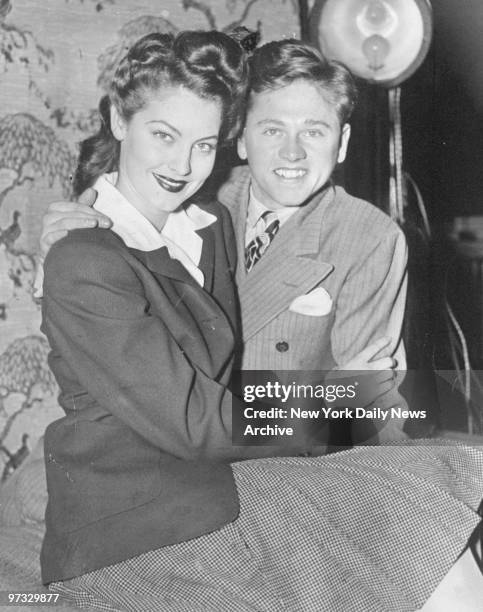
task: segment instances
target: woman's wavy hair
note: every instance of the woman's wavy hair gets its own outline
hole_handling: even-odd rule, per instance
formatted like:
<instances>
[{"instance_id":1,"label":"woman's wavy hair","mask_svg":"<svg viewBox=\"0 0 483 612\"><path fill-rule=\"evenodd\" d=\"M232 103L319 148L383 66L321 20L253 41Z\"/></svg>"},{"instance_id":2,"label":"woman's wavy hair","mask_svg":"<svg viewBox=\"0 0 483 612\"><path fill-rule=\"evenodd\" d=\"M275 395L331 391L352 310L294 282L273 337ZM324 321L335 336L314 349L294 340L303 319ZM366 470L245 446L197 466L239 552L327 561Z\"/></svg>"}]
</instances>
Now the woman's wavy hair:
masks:
<instances>
[{"instance_id":1,"label":"woman's wavy hair","mask_svg":"<svg viewBox=\"0 0 483 612\"><path fill-rule=\"evenodd\" d=\"M112 103L127 122L146 105L152 95L164 87L183 86L202 98L220 102L222 107L222 122L219 139L222 144L237 136L240 127L242 111L246 103L247 89L247 67L245 54L240 44L227 35L216 31L185 31L177 35L153 33L143 37L135 43L121 61L114 75L108 94L101 99L99 106L101 124L98 132L81 143L78 165L73 181L74 194L78 195L104 173L116 170L118 166L120 145L110 130L110 108Z\"/></svg>"},{"instance_id":2,"label":"woman's wavy hair","mask_svg":"<svg viewBox=\"0 0 483 612\"><path fill-rule=\"evenodd\" d=\"M269 90L275 90L289 85L298 80L304 80L317 87L330 106L334 108L341 126L349 120L357 100L357 88L352 74L341 62L325 59L316 48L295 39L287 39L268 43L256 49L250 59L249 92L259 93Z\"/></svg>"}]
</instances>

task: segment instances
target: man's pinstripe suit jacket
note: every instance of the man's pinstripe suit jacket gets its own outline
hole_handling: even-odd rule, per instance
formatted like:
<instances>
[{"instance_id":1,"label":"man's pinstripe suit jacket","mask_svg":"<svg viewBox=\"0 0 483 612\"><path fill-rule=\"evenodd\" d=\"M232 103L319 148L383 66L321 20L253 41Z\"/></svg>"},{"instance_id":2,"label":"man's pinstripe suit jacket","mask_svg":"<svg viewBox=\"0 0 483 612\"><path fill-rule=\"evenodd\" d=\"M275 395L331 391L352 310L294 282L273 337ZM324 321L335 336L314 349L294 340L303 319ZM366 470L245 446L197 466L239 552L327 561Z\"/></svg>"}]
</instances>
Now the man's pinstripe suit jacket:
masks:
<instances>
[{"instance_id":1,"label":"man's pinstripe suit jacket","mask_svg":"<svg viewBox=\"0 0 483 612\"><path fill-rule=\"evenodd\" d=\"M405 369L405 356L401 336L407 285L407 248L403 233L387 215L369 203L350 196L340 187L329 187L306 204L283 225L267 251L248 275L244 267L244 242L250 183L248 167L238 167L218 193L219 199L230 211L235 228L238 254L237 282L240 298L243 340L242 369L303 370L329 369L342 365L371 342L385 335L393 338L388 350L396 356L400 369ZM302 314L289 308L294 299L310 292L316 288L323 288L322 296L329 294L332 302L329 313L325 302L321 307L322 316Z\"/></svg>"}]
</instances>

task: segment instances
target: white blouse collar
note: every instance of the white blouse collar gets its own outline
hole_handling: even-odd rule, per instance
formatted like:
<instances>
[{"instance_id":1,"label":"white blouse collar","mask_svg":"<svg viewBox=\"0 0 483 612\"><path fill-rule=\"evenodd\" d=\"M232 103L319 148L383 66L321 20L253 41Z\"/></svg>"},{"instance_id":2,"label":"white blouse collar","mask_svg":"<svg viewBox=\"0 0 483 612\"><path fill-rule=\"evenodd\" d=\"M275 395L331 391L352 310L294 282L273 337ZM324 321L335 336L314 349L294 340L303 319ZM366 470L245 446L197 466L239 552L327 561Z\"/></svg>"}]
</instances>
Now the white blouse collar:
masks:
<instances>
[{"instance_id":1,"label":"white blouse collar","mask_svg":"<svg viewBox=\"0 0 483 612\"><path fill-rule=\"evenodd\" d=\"M160 233L115 187L117 173L102 175L94 185L94 189L99 193L93 208L110 217L113 223L112 230L119 235L128 247L144 251L151 251L166 246L171 257L178 260L196 280L202 287L204 282L204 275L198 267L200 261L202 249L202 238L195 232L210 225L216 221L216 217L193 204L189 205L169 214L165 225Z\"/></svg>"}]
</instances>

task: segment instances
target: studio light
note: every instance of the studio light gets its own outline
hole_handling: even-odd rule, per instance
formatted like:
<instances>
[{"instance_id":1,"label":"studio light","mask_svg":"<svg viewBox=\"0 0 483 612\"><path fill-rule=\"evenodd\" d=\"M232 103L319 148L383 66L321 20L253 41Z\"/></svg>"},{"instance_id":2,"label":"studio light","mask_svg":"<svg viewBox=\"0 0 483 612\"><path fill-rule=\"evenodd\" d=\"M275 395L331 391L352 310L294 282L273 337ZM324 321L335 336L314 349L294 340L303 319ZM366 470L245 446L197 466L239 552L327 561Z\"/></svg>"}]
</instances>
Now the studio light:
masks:
<instances>
[{"instance_id":1,"label":"studio light","mask_svg":"<svg viewBox=\"0 0 483 612\"><path fill-rule=\"evenodd\" d=\"M411 75L420 65L428 51L432 33L432 11L428 0L320 0L315 2L311 16L312 40L317 41L324 55L342 62L348 66L354 74L366 80L389 87L395 87Z\"/></svg>"},{"instance_id":2,"label":"studio light","mask_svg":"<svg viewBox=\"0 0 483 612\"><path fill-rule=\"evenodd\" d=\"M399 85L414 73L426 57L432 37L432 9L429 0L315 0L310 19L311 40L319 46L325 57L343 62L357 76L373 84L387 87L390 124L389 145L389 158L390 168L388 213L399 222L403 223L406 203L404 199L405 186L402 165L403 154L400 104L401 92Z\"/></svg>"}]
</instances>

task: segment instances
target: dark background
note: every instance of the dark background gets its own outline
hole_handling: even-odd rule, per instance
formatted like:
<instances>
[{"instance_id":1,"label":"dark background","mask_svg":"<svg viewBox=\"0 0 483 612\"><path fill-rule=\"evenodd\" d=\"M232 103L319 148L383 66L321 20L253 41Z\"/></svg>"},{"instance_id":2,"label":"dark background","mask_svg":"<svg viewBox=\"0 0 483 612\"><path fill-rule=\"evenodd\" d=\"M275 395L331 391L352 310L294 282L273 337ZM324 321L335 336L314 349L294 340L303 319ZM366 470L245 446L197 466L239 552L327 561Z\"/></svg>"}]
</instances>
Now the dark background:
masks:
<instances>
[{"instance_id":1,"label":"dark background","mask_svg":"<svg viewBox=\"0 0 483 612\"><path fill-rule=\"evenodd\" d=\"M473 240L477 224L475 220L467 221L466 245L450 239L454 218L482 215L483 171L483 0L432 0L433 16L433 39L426 59L415 73L401 85L401 104L404 170L415 182L420 191L429 222L430 233L426 228L419 210L414 190L408 187L403 229L409 245L408 266L409 276L404 335L409 367L435 383L417 386L428 391L421 400L432 413L434 426L441 429L483 431L483 420L480 406L483 401L483 294L483 234L480 242ZM352 120L352 136L346 161L335 177L352 194L370 201L388 212L389 158L389 132L388 93L384 88L359 82L360 100ZM312 31L307 0L299 0L302 35L309 41ZM463 398L465 369L471 366L471 408ZM441 390L440 379L431 374L434 369L451 371ZM474 413L474 426L469 426L468 410ZM316 7L325 0L315 0Z\"/></svg>"},{"instance_id":2,"label":"dark background","mask_svg":"<svg viewBox=\"0 0 483 612\"><path fill-rule=\"evenodd\" d=\"M405 333L410 367L432 366L454 368L454 355L449 338L455 334L448 319L447 302L451 306L466 336L473 367L483 368L482 280L483 268L481 261L462 258L447 237L454 217L482 214L483 174L483 2L479 0L433 0L434 33L432 43L427 57L417 72L402 84L401 104L403 139L404 170L410 174L420 189L431 226L431 239L426 234L412 190L408 190L407 218L403 227L409 244L409 290ZM387 209L389 164L388 159L389 120L386 89L360 83L360 101L352 122L352 138L348 157L341 177L349 192Z\"/></svg>"},{"instance_id":3,"label":"dark background","mask_svg":"<svg viewBox=\"0 0 483 612\"><path fill-rule=\"evenodd\" d=\"M483 173L481 168L483 127L483 2L479 0L433 0L434 30L432 44L426 60L415 74L402 84L402 110L405 168L414 178L422 191L431 221L436 225L460 215L480 214L482 210ZM376 87L362 85L360 103L354 117L351 155L346 166L346 181L353 192L372 201L379 201L378 188L380 184L371 155L359 155L361 146L369 153L378 150L377 138L382 139L381 148L387 144L387 108L385 91Z\"/></svg>"}]
</instances>

